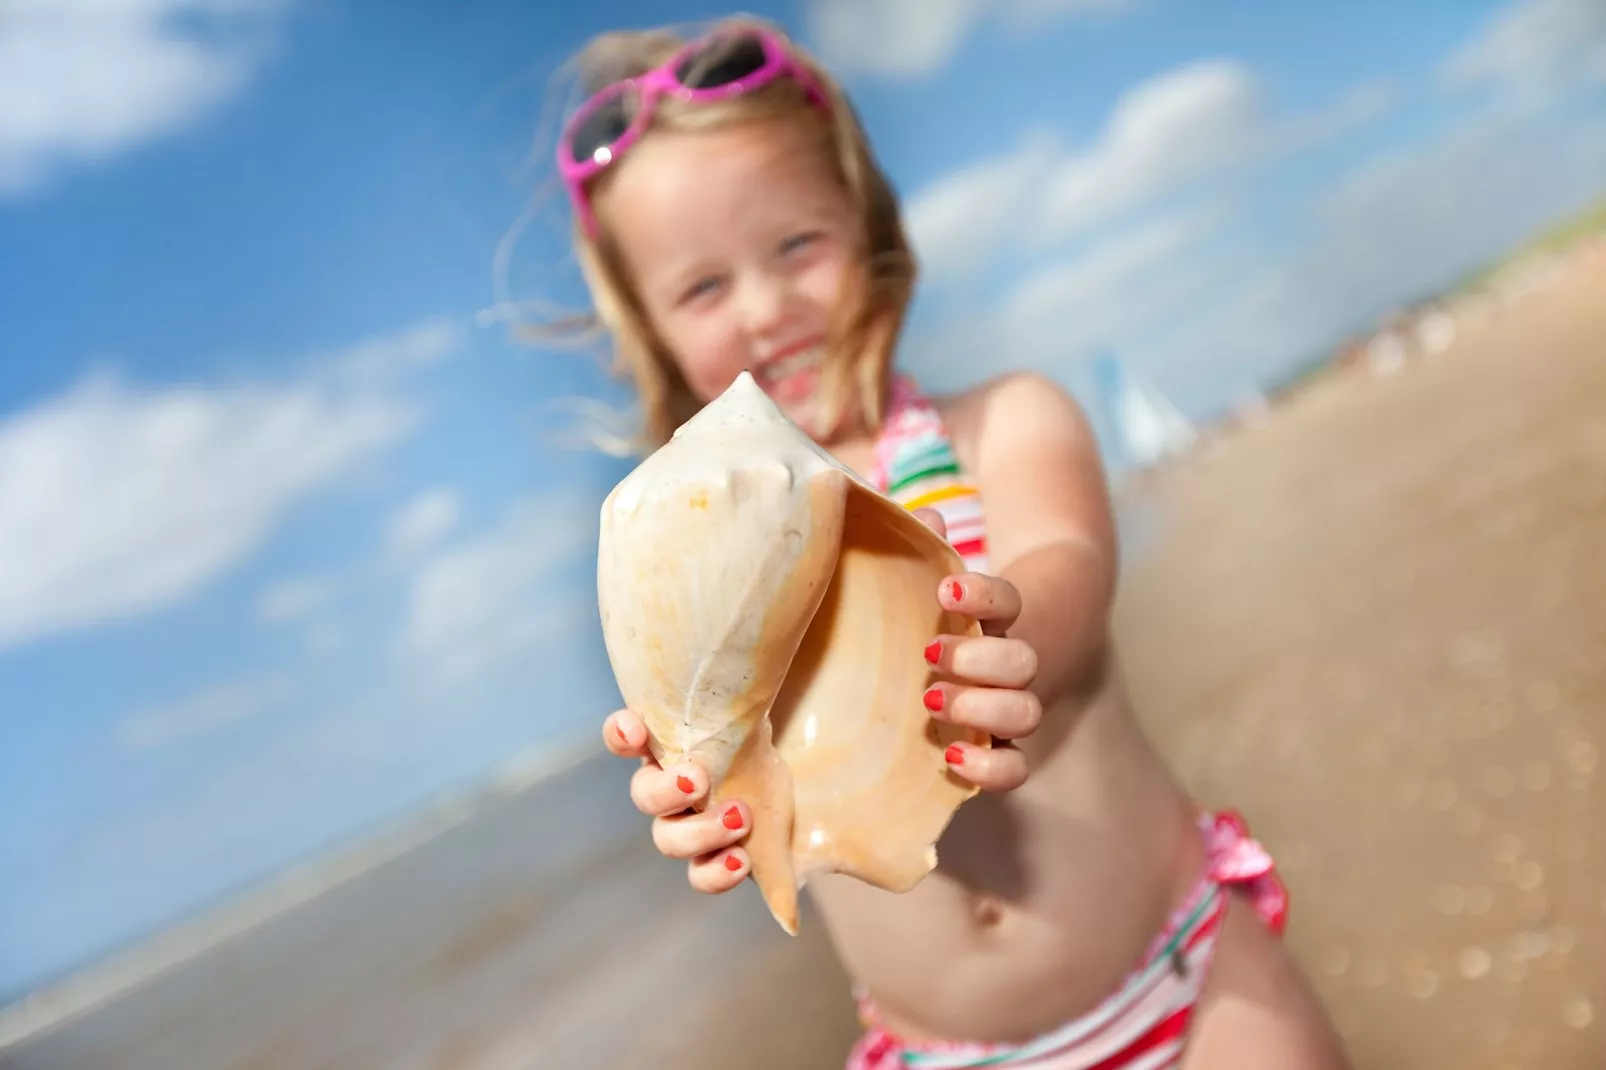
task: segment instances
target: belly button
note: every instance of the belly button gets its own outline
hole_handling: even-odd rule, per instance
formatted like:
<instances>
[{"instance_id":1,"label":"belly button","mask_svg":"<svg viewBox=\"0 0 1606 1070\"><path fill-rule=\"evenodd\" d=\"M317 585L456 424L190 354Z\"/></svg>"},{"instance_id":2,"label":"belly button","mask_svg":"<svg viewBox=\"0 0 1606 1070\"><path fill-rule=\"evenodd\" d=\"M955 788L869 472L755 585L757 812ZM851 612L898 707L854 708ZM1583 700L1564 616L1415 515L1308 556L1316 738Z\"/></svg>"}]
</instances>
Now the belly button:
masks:
<instances>
[{"instance_id":1,"label":"belly button","mask_svg":"<svg viewBox=\"0 0 1606 1070\"><path fill-rule=\"evenodd\" d=\"M1002 921L1004 913L1002 904L999 900L991 896L978 896L973 906L973 916L976 923L981 926L988 928L995 927Z\"/></svg>"}]
</instances>

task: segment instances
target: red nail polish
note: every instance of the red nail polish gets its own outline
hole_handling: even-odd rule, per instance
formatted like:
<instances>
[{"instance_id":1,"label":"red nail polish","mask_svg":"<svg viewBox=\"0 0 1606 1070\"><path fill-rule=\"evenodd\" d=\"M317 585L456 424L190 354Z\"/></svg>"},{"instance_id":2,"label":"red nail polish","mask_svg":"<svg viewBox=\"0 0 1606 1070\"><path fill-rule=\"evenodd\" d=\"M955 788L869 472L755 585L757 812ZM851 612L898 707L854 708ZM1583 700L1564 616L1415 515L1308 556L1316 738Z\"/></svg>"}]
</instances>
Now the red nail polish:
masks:
<instances>
[{"instance_id":1,"label":"red nail polish","mask_svg":"<svg viewBox=\"0 0 1606 1070\"><path fill-rule=\"evenodd\" d=\"M726 869L732 872L739 871L742 867L742 862L740 858L733 854L725 856L724 864Z\"/></svg>"},{"instance_id":2,"label":"red nail polish","mask_svg":"<svg viewBox=\"0 0 1606 1070\"><path fill-rule=\"evenodd\" d=\"M683 776L679 776L676 781L676 785L683 793L692 794L695 790L695 785L690 778Z\"/></svg>"},{"instance_id":3,"label":"red nail polish","mask_svg":"<svg viewBox=\"0 0 1606 1070\"><path fill-rule=\"evenodd\" d=\"M939 688L933 687L925 692L923 699L924 704L929 711L936 712L942 711L944 704L944 694Z\"/></svg>"},{"instance_id":4,"label":"red nail polish","mask_svg":"<svg viewBox=\"0 0 1606 1070\"><path fill-rule=\"evenodd\" d=\"M957 743L948 747L945 752L945 759L949 764L957 766L963 764L964 755L962 750Z\"/></svg>"},{"instance_id":5,"label":"red nail polish","mask_svg":"<svg viewBox=\"0 0 1606 1070\"><path fill-rule=\"evenodd\" d=\"M727 829L734 830L738 829L742 827L742 818L739 810L736 806L732 806L725 811L722 822Z\"/></svg>"},{"instance_id":6,"label":"red nail polish","mask_svg":"<svg viewBox=\"0 0 1606 1070\"><path fill-rule=\"evenodd\" d=\"M952 581L950 585L950 597L955 602L962 602L964 598L965 592L963 585L958 581Z\"/></svg>"},{"instance_id":7,"label":"red nail polish","mask_svg":"<svg viewBox=\"0 0 1606 1070\"><path fill-rule=\"evenodd\" d=\"M924 649L924 655L927 661L932 664L936 664L940 658L942 649L940 640L934 640Z\"/></svg>"}]
</instances>

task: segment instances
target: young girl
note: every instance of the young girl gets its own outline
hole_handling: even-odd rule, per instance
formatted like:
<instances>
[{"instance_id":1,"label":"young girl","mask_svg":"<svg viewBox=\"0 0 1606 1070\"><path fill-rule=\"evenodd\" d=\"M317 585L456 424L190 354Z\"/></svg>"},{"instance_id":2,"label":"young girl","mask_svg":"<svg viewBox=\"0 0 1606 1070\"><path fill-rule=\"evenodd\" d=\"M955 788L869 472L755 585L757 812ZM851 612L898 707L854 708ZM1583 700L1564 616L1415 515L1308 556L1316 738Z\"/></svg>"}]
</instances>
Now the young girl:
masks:
<instances>
[{"instance_id":1,"label":"young girl","mask_svg":"<svg viewBox=\"0 0 1606 1070\"><path fill-rule=\"evenodd\" d=\"M940 866L912 891L897 896L839 876L809 886L844 965L856 981L866 1033L849 1056L849 1067L1161 1067L1320 1070L1345 1066L1338 1042L1278 941L1285 903L1270 861L1234 817L1199 814L1150 747L1123 698L1107 633L1117 563L1112 518L1094 438L1078 406L1050 380L1006 374L955 398L928 399L891 361L915 272L894 197L841 90L806 54L768 24L740 18L688 43L665 32L605 34L580 56L591 97L566 124L557 158L575 213L577 251L600 317L641 397L649 449L747 369L795 421L842 460L911 509L936 505L925 517L958 548L968 568L933 592L945 606L983 622L984 637L932 636L926 655L943 677L925 699L934 717L981 727L999 742L993 749L950 748L949 765L984 791L960 809L939 846ZM608 718L603 735L615 755L642 760L630 791L663 854L687 861L695 889L723 893L746 878L751 809L739 801L718 812L695 813L709 786L700 767L660 769L648 758L642 720L623 710Z\"/></svg>"}]
</instances>

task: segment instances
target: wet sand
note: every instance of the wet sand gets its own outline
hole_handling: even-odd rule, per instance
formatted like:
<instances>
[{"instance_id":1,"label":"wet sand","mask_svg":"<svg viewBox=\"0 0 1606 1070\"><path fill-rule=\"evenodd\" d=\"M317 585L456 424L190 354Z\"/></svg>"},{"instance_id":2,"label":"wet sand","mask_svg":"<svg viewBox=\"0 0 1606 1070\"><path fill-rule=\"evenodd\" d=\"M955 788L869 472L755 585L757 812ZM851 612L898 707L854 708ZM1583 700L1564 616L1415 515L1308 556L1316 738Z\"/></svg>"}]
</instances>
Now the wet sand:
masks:
<instances>
[{"instance_id":1,"label":"wet sand","mask_svg":"<svg viewBox=\"0 0 1606 1070\"><path fill-rule=\"evenodd\" d=\"M1204 803L1238 806L1284 864L1295 904L1288 940L1349 1038L1359 1070L1594 1069L1606 1064L1606 811L1596 770L1606 719L1606 266L1599 264L1472 327L1446 353L1387 378L1336 377L1151 482L1128 505L1151 530L1129 566L1117 615L1126 669L1147 726ZM750 885L716 901L690 892L681 866L656 857L625 792L629 766L604 757L518 792L490 799L419 846L50 1029L30 1030L0 1053L5 1070L289 1070L293 1068L711 1070L837 1068L856 1029L844 979L812 913L795 941L775 928Z\"/></svg>"}]
</instances>

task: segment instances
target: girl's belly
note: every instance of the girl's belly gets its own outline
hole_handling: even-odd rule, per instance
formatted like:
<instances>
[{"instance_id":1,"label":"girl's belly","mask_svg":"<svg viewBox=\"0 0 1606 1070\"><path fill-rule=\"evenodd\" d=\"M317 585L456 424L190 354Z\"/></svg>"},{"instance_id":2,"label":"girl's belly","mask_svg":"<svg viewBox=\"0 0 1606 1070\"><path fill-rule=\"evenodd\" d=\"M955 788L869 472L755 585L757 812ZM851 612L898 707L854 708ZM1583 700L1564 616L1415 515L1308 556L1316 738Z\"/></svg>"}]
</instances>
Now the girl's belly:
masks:
<instances>
[{"instance_id":1,"label":"girl's belly","mask_svg":"<svg viewBox=\"0 0 1606 1070\"><path fill-rule=\"evenodd\" d=\"M1145 739L1114 690L1091 705L1053 752L1038 760L1026 785L1010 795L979 795L962 807L939 844L939 867L911 892L897 896L844 877L823 878L810 887L848 973L868 989L890 1030L904 1037L1016 1042L1053 1028L1097 1006L1134 968L1199 873L1204 854L1191 806ZM1067 711L1048 711L1043 723L1050 725Z\"/></svg>"}]
</instances>

